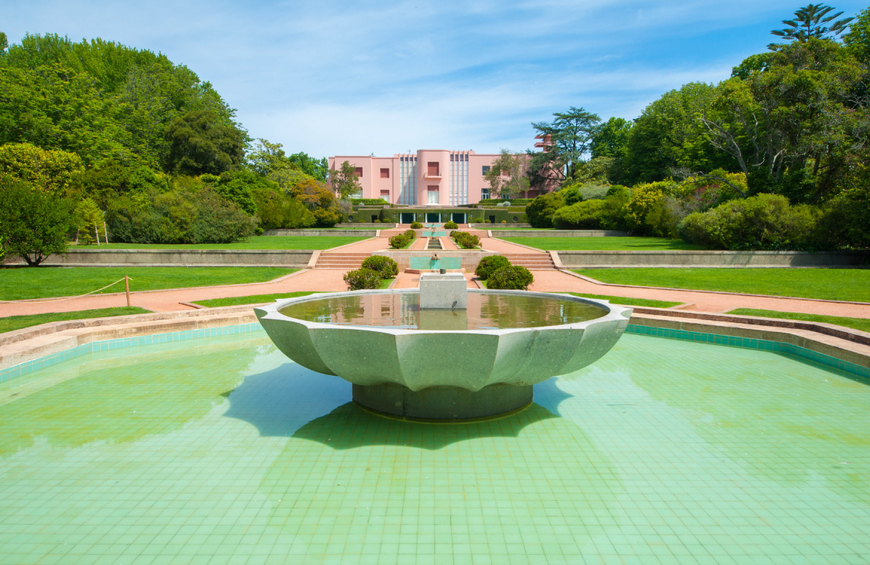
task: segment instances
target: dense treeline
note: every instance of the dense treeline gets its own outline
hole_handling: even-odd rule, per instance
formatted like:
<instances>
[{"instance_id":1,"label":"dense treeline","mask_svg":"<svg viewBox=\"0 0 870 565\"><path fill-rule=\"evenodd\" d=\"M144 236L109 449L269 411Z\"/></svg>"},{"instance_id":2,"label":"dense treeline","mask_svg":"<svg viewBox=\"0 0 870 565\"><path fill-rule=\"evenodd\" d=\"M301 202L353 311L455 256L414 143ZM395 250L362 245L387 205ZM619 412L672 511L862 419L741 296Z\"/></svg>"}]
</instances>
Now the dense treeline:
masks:
<instances>
[{"instance_id":1,"label":"dense treeline","mask_svg":"<svg viewBox=\"0 0 870 565\"><path fill-rule=\"evenodd\" d=\"M797 11L785 29L773 32L789 42L767 46L769 51L751 56L734 68L731 78L718 84L691 83L667 93L647 107L634 122L614 117L602 123L599 117L579 107L557 115L552 123L532 124L551 144L544 153L535 154L533 182L559 181L561 190L538 197L528 208L529 219L536 226L625 228L636 233L684 238L714 248L805 249L870 247L870 96L868 89L870 54L870 9L832 24L831 7L812 5ZM841 44L836 36L848 28Z\"/></svg>"},{"instance_id":2,"label":"dense treeline","mask_svg":"<svg viewBox=\"0 0 870 565\"><path fill-rule=\"evenodd\" d=\"M326 185L326 159L314 159L303 153L286 155L281 146L262 140L255 144L235 118L235 113L210 84L183 65L175 65L166 56L99 39L77 42L55 35L26 35L19 44L7 45L6 36L0 33L0 172L4 185L18 188L0 192L3 208L29 206L23 217L71 202L75 211L65 228L82 243L105 237L106 226L113 241L168 243L228 242L243 238L260 229L334 225L342 216L342 208ZM13 235L9 220L0 222L0 236L11 250ZM23 198L26 189L36 193L36 198Z\"/></svg>"}]
</instances>

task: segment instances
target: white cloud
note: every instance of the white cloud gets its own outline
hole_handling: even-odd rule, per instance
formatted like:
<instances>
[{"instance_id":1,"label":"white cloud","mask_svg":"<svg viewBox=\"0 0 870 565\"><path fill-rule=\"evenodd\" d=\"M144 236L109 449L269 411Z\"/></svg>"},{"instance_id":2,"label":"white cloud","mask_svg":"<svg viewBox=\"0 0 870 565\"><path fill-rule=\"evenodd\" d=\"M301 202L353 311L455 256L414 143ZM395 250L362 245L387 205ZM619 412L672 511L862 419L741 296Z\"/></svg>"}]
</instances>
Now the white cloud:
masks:
<instances>
[{"instance_id":1,"label":"white cloud","mask_svg":"<svg viewBox=\"0 0 870 565\"><path fill-rule=\"evenodd\" d=\"M0 27L15 43L26 33L53 32L76 39L98 37L165 53L173 62L184 64L215 85L252 135L283 143L287 149L319 156L337 153L388 154L426 146L494 152L503 147L518 150L532 146L532 121L547 121L555 111L578 105L601 115L631 118L666 91L694 81L715 82L728 76L730 68L750 53L762 51L770 39L768 32L797 8L784 0L763 3L747 0L584 0L449 0L437 3L419 1L250 1L246 3L155 0L121 2L114 0L34 0L0 3ZM865 7L855 0L837 5L849 15Z\"/></svg>"}]
</instances>

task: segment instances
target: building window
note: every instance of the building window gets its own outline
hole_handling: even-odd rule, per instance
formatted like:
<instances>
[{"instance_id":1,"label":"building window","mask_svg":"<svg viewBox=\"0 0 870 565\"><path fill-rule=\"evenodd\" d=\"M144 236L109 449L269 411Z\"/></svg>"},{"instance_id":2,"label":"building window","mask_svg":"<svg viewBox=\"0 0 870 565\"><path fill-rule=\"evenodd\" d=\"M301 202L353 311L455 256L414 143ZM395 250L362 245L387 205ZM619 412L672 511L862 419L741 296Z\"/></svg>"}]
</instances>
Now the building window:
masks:
<instances>
[{"instance_id":1,"label":"building window","mask_svg":"<svg viewBox=\"0 0 870 565\"><path fill-rule=\"evenodd\" d=\"M428 172L428 176L440 176L439 171L439 163L437 162L428 162L427 170Z\"/></svg>"},{"instance_id":2,"label":"building window","mask_svg":"<svg viewBox=\"0 0 870 565\"><path fill-rule=\"evenodd\" d=\"M356 167L355 169L355 173L357 177L361 178L363 175L363 168L361 167Z\"/></svg>"},{"instance_id":3,"label":"building window","mask_svg":"<svg viewBox=\"0 0 870 565\"><path fill-rule=\"evenodd\" d=\"M490 197L490 189L488 188L484 188L482 189L481 190L481 200L489 199Z\"/></svg>"},{"instance_id":4,"label":"building window","mask_svg":"<svg viewBox=\"0 0 870 565\"><path fill-rule=\"evenodd\" d=\"M482 175L486 175L491 169L491 166L482 166Z\"/></svg>"},{"instance_id":5,"label":"building window","mask_svg":"<svg viewBox=\"0 0 870 565\"><path fill-rule=\"evenodd\" d=\"M381 168L380 171L380 178L390 178L389 172L389 168Z\"/></svg>"}]
</instances>

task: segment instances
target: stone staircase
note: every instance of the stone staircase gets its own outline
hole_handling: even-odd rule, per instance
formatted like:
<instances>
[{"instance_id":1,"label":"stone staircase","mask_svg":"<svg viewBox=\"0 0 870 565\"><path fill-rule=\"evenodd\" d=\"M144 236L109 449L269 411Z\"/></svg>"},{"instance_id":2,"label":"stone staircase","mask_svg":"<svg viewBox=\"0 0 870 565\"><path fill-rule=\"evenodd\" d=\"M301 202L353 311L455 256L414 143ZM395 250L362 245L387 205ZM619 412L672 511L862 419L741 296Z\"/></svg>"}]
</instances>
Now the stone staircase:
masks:
<instances>
[{"instance_id":1,"label":"stone staircase","mask_svg":"<svg viewBox=\"0 0 870 565\"><path fill-rule=\"evenodd\" d=\"M314 269L332 269L355 270L360 268L363 261L371 255L367 253L345 253L338 252L334 253L322 253L319 257L315 265Z\"/></svg>"},{"instance_id":2,"label":"stone staircase","mask_svg":"<svg viewBox=\"0 0 870 565\"><path fill-rule=\"evenodd\" d=\"M501 255L505 257L514 265L522 266L530 270L546 270L557 269L549 253L502 253Z\"/></svg>"}]
</instances>

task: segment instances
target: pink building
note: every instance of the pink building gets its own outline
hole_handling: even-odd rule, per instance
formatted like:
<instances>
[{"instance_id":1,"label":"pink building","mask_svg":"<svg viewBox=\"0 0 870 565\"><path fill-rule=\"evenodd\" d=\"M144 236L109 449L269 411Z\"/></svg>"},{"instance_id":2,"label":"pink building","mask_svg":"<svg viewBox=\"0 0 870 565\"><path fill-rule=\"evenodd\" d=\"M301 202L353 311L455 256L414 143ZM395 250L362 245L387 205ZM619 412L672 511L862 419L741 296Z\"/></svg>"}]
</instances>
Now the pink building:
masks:
<instances>
[{"instance_id":1,"label":"pink building","mask_svg":"<svg viewBox=\"0 0 870 565\"><path fill-rule=\"evenodd\" d=\"M329 158L329 169L340 169L343 162L347 161L355 167L362 187L362 194L354 197L361 198L381 198L391 203L409 205L453 206L476 203L483 199L490 198L490 185L483 177L497 158L499 154L477 154L472 151L420 150L413 154L398 154L391 157L356 156L337 156Z\"/></svg>"}]
</instances>

